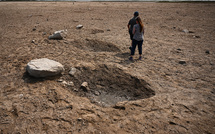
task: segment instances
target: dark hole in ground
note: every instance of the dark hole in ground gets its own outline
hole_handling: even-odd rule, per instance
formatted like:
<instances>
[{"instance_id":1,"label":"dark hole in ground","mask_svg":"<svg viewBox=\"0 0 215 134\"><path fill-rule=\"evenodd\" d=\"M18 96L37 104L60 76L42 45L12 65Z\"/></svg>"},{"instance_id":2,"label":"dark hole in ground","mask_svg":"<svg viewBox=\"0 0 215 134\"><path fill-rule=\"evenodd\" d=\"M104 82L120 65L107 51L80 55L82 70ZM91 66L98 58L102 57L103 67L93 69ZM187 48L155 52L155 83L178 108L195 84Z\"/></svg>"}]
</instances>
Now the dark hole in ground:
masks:
<instances>
[{"instance_id":1,"label":"dark hole in ground","mask_svg":"<svg viewBox=\"0 0 215 134\"><path fill-rule=\"evenodd\" d=\"M88 97L91 101L92 102L97 104L101 106L105 106L106 107L115 105L118 102L125 101L129 101L141 99L145 99L151 97L155 95L155 91L151 90L148 83L142 79L138 79L137 77L131 76L131 75L116 67L112 66L103 65L99 65L96 69L91 69L86 67L76 68L80 71L77 71L73 77L72 75L72 81L77 84L75 84L76 88L80 90L76 93L79 95ZM87 92L80 89L80 87L83 82L87 82L90 90Z\"/></svg>"}]
</instances>

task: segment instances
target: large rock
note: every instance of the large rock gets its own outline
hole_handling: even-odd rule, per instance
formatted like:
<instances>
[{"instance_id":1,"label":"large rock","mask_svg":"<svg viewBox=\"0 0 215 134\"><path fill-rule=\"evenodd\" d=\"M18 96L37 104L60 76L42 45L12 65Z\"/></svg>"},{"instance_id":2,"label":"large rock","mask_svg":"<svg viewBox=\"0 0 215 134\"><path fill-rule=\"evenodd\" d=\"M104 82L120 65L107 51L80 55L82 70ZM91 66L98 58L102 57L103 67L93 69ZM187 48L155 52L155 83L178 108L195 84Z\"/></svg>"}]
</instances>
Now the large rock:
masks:
<instances>
[{"instance_id":1,"label":"large rock","mask_svg":"<svg viewBox=\"0 0 215 134\"><path fill-rule=\"evenodd\" d=\"M64 69L63 65L58 62L56 62L56 61L45 58L40 58L42 59L38 59L32 60L28 63L26 68L28 73L32 76L37 77L46 77L53 76L61 74L64 70Z\"/></svg>"}]
</instances>

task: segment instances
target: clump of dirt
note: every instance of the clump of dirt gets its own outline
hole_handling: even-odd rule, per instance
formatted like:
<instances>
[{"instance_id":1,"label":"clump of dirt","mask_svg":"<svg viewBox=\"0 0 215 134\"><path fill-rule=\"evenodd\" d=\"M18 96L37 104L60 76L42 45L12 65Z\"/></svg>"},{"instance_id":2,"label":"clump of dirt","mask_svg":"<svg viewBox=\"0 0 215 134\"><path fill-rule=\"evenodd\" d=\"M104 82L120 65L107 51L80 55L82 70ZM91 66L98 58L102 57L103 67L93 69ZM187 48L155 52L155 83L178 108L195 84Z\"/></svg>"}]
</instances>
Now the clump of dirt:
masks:
<instances>
[{"instance_id":1,"label":"clump of dirt","mask_svg":"<svg viewBox=\"0 0 215 134\"><path fill-rule=\"evenodd\" d=\"M83 42L82 42L78 40L74 40L76 41L72 42L72 46L73 45L78 48L80 49L89 51L94 52L119 52L120 50L117 46L112 43L107 42L95 39L87 39Z\"/></svg>"},{"instance_id":2,"label":"clump of dirt","mask_svg":"<svg viewBox=\"0 0 215 134\"><path fill-rule=\"evenodd\" d=\"M81 90L76 94L80 94L79 95L88 97L92 102L97 104L101 106L107 107L115 105L118 102L125 101L129 101L148 98L154 96L155 92L151 89L150 88L148 83L142 79L138 79L138 78L126 73L126 72L119 68L109 65L104 65L106 64L102 65L98 65L95 69L92 69L88 67L79 67L78 70L79 70L73 77L72 75L72 80L73 82L78 84L75 85L77 89L81 87L82 82L87 82L89 85L89 90L88 92Z\"/></svg>"}]
</instances>

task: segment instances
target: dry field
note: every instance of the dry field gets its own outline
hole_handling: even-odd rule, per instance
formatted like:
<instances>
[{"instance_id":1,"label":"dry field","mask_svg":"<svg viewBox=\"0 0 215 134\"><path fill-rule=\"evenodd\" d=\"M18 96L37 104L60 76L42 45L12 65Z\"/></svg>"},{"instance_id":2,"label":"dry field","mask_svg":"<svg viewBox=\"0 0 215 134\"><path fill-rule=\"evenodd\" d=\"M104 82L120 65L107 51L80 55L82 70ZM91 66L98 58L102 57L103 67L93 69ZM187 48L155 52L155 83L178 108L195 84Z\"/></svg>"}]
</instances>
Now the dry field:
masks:
<instances>
[{"instance_id":1,"label":"dry field","mask_svg":"<svg viewBox=\"0 0 215 134\"><path fill-rule=\"evenodd\" d=\"M155 133L166 134L211 134L215 132L215 10L215 3L171 3L133 2L0 2L0 132L4 134L11 133L16 134L33 133L38 134L47 133L51 134L62 133L94 133L111 134L116 133L151 134ZM132 18L134 11L138 11L144 23L145 29L143 48L143 60L139 61L137 51L134 62L128 61L130 41L126 23ZM33 78L26 73L26 66L29 61L39 58L48 58L59 62L64 65L65 71L62 75L54 78ZM49 40L48 36L56 31L67 29L67 34L63 40ZM88 82L90 91L84 92L79 86L84 82ZM70 76L69 72L72 67L77 69L75 76ZM83 29L75 29L78 24L84 25ZM68 85L69 82L75 85Z\"/></svg>"}]
</instances>

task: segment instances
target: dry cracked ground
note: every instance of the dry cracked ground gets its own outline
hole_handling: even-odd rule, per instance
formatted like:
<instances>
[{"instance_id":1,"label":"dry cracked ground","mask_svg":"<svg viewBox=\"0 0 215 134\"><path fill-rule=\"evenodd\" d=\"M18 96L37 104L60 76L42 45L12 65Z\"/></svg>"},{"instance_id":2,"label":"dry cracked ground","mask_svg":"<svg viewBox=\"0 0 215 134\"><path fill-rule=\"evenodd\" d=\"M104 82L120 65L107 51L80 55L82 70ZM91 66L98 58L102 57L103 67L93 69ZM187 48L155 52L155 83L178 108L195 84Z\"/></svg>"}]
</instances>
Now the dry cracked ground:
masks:
<instances>
[{"instance_id":1,"label":"dry cracked ground","mask_svg":"<svg viewBox=\"0 0 215 134\"><path fill-rule=\"evenodd\" d=\"M51 134L56 133L95 133L110 134L115 133L152 134L156 133L165 134L213 134L215 130L215 33L215 3L164 3L142 2L0 2L0 131L4 134L47 133ZM138 61L137 50L134 63L128 60L130 43L127 24L134 11L139 11L145 27L145 38L143 46L143 60ZM61 76L50 78L33 78L26 73L26 66L29 61L40 58L48 58L59 62L64 65L65 71ZM48 36L57 30L67 30L64 40L49 40ZM80 87L83 82L87 82L89 86L88 92L83 91ZM73 75L68 74L71 68L77 70ZM78 24L84 25L82 29L75 29Z\"/></svg>"}]
</instances>

